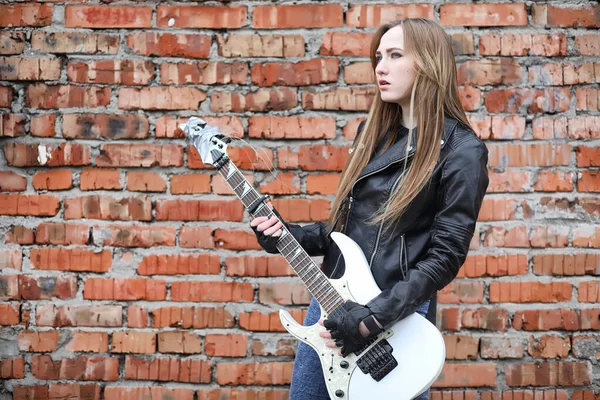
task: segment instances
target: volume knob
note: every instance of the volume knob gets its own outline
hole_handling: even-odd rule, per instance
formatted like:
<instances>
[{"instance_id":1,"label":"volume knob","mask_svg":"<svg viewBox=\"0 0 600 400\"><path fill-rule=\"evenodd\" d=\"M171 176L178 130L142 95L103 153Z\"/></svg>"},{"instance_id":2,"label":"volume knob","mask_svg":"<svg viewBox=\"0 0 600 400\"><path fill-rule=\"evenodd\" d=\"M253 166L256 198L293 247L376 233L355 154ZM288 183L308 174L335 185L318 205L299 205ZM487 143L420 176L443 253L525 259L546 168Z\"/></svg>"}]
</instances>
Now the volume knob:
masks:
<instances>
[{"instance_id":1,"label":"volume knob","mask_svg":"<svg viewBox=\"0 0 600 400\"><path fill-rule=\"evenodd\" d=\"M340 367L345 369L349 367L349 363L346 361L344 360L340 362Z\"/></svg>"},{"instance_id":2,"label":"volume knob","mask_svg":"<svg viewBox=\"0 0 600 400\"><path fill-rule=\"evenodd\" d=\"M340 398L344 396L344 392L343 391L338 389L337 391L336 389L335 395Z\"/></svg>"}]
</instances>

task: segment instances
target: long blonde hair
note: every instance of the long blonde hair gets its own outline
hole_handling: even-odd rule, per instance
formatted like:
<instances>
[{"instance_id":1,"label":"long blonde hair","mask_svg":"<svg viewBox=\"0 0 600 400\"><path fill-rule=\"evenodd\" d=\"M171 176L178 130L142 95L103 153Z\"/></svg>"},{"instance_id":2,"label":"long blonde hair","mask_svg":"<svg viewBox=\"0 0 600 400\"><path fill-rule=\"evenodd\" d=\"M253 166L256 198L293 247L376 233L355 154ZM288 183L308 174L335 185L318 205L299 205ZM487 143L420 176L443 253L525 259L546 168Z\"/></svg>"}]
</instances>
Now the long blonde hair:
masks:
<instances>
[{"instance_id":1,"label":"long blonde hair","mask_svg":"<svg viewBox=\"0 0 600 400\"><path fill-rule=\"evenodd\" d=\"M451 117L470 128L466 115L459 99L455 58L450 37L437 22L425 19L415 18L395 21L382 25L373 36L370 52L371 63L373 72L378 64L375 55L383 35L393 27L399 26L403 29L405 53L414 59L415 79L411 92L410 109L410 121L416 121L416 151L409 165L407 156L404 162L405 172L395 189L381 209L367 222L374 224L384 221L391 224L398 221L410 204L431 178L434 167L439 158L445 117ZM387 131L397 132L400 127L402 119L402 111L398 104L384 102L376 95L361 133L356 140L354 151L350 156L342 173L338 192L334 200L328 223L332 229L344 211L341 207L361 172L369 162L376 147ZM384 149L390 146L393 136L384 145ZM407 150L411 144L411 136L410 132Z\"/></svg>"}]
</instances>

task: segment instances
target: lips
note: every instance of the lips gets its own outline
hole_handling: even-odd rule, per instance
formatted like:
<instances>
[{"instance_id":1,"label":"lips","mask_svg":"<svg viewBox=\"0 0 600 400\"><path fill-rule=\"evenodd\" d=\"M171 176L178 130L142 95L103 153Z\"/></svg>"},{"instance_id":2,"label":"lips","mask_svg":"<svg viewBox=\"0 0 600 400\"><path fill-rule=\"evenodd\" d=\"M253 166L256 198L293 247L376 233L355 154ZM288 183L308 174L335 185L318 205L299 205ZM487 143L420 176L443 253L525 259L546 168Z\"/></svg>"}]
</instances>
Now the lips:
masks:
<instances>
[{"instance_id":1,"label":"lips","mask_svg":"<svg viewBox=\"0 0 600 400\"><path fill-rule=\"evenodd\" d=\"M388 82L384 80L380 80L378 81L379 85L380 86L384 86L389 85L389 82Z\"/></svg>"}]
</instances>

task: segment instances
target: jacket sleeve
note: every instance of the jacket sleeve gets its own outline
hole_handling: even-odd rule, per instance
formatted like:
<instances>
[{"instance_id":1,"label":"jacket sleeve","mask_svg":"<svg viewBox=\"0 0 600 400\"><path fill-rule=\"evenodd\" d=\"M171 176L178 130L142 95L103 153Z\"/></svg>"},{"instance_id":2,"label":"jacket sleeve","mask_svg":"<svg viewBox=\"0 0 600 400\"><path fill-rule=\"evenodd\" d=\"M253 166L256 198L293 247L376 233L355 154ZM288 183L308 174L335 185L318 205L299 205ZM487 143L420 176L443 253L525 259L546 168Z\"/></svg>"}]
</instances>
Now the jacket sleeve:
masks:
<instances>
[{"instance_id":1,"label":"jacket sleeve","mask_svg":"<svg viewBox=\"0 0 600 400\"><path fill-rule=\"evenodd\" d=\"M454 279L465 260L475 228L477 219L489 181L487 169L488 151L484 143L475 138L467 142L464 142L450 154L444 165L440 184L441 200L432 226L430 247L425 257L409 270L404 280L385 290L367 304L378 321L387 329L396 322L415 312L417 308Z\"/></svg>"}]
</instances>

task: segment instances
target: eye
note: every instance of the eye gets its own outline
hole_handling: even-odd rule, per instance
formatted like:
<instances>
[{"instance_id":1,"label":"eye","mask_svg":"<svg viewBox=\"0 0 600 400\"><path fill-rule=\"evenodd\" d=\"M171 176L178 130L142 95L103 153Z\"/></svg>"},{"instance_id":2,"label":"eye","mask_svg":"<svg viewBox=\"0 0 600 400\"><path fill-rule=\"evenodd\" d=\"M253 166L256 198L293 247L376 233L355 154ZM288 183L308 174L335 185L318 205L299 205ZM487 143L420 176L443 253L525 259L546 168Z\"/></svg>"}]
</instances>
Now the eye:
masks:
<instances>
[{"instance_id":1,"label":"eye","mask_svg":"<svg viewBox=\"0 0 600 400\"><path fill-rule=\"evenodd\" d=\"M392 52L391 54L391 58L401 58L402 56L403 55L398 52Z\"/></svg>"},{"instance_id":2,"label":"eye","mask_svg":"<svg viewBox=\"0 0 600 400\"><path fill-rule=\"evenodd\" d=\"M379 55L375 55L375 58L377 62L380 62L382 58L381 55L377 54Z\"/></svg>"}]
</instances>

